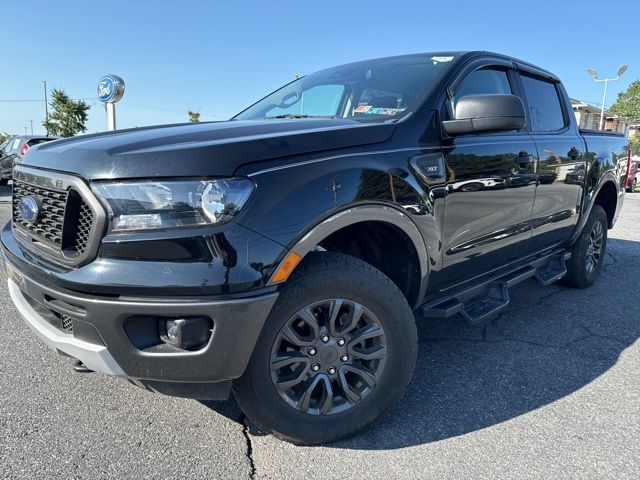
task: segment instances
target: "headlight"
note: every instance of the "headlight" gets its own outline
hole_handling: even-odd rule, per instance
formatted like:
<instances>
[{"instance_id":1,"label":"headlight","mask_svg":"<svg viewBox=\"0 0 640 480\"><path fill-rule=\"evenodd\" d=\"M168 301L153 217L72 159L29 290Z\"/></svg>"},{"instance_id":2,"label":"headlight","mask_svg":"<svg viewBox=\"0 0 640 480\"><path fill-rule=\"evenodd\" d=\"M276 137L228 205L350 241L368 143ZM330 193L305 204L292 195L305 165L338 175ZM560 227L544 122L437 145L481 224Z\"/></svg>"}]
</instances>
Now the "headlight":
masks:
<instances>
[{"instance_id":1,"label":"headlight","mask_svg":"<svg viewBox=\"0 0 640 480\"><path fill-rule=\"evenodd\" d=\"M165 181L96 183L92 185L94 191L109 209L111 218L110 230L115 232L137 230L161 229L223 223L229 220L239 211L249 198L255 187L254 183L246 178L229 178L198 181Z\"/></svg>"}]
</instances>

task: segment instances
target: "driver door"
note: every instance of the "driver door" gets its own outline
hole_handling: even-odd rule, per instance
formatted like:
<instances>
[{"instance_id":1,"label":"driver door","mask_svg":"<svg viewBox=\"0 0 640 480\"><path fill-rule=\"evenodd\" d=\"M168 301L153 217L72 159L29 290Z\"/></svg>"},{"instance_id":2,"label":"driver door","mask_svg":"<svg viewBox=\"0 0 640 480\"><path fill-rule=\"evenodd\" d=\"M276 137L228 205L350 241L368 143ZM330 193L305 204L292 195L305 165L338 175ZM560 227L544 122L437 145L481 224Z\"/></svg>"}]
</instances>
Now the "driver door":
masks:
<instances>
[{"instance_id":1,"label":"driver door","mask_svg":"<svg viewBox=\"0 0 640 480\"><path fill-rule=\"evenodd\" d=\"M514 132L474 134L455 137L446 143L443 151L447 172L447 179L443 228L443 287L451 286L482 274L517 259L528 252L531 235L531 217L536 185L536 146L530 135L524 130ZM518 94L514 73L506 66L483 66L468 73L451 99L451 112L455 107L455 102L464 96L474 94Z\"/></svg>"}]
</instances>

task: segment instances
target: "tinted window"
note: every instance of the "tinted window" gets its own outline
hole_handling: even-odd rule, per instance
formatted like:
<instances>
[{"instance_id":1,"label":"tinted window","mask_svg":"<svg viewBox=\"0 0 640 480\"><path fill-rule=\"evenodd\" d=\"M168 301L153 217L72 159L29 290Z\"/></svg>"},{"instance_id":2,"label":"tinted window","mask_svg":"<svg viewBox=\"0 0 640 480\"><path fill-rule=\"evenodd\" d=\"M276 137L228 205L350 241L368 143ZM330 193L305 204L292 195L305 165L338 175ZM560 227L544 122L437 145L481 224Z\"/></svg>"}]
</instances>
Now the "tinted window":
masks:
<instances>
[{"instance_id":1,"label":"tinted window","mask_svg":"<svg viewBox=\"0 0 640 480\"><path fill-rule=\"evenodd\" d=\"M555 84L538 78L526 75L522 75L522 80L527 101L529 108L530 119L532 131L539 132L544 132L560 130L565 126L565 122L562 108Z\"/></svg>"},{"instance_id":2,"label":"tinted window","mask_svg":"<svg viewBox=\"0 0 640 480\"><path fill-rule=\"evenodd\" d=\"M20 138L16 138L12 141L14 142L10 144L8 149L7 152L10 153L8 152L12 153L17 152L22 142Z\"/></svg>"},{"instance_id":3,"label":"tinted window","mask_svg":"<svg viewBox=\"0 0 640 480\"><path fill-rule=\"evenodd\" d=\"M454 98L454 108L457 100L467 95L486 94L511 94L512 92L506 71L501 69L489 67L477 70L471 73L464 81L458 89Z\"/></svg>"},{"instance_id":4,"label":"tinted window","mask_svg":"<svg viewBox=\"0 0 640 480\"><path fill-rule=\"evenodd\" d=\"M46 142L51 141L51 139L43 138L35 138L37 139L32 139L27 142L29 146L37 145L41 143L45 143Z\"/></svg>"}]
</instances>

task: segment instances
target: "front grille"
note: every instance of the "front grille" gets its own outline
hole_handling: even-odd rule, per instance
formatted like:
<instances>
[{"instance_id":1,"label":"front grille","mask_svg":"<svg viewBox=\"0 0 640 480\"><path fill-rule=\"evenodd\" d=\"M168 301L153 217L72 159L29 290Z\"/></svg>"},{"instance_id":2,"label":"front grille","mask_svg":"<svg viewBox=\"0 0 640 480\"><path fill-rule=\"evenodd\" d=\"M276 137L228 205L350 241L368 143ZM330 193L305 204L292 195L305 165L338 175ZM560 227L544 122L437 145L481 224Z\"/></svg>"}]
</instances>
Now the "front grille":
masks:
<instances>
[{"instance_id":1,"label":"front grille","mask_svg":"<svg viewBox=\"0 0 640 480\"><path fill-rule=\"evenodd\" d=\"M28 246L60 260L71 261L82 257L89 248L91 240L91 235L96 219L93 211L77 189L72 186L64 190L59 190L31 184L14 178L13 185L13 227L22 233L23 241L28 242ZM20 210L20 202L25 197L32 197L38 206L39 212L35 221L29 222L22 217Z\"/></svg>"},{"instance_id":2,"label":"front grille","mask_svg":"<svg viewBox=\"0 0 640 480\"><path fill-rule=\"evenodd\" d=\"M45 306L49 312L55 316L55 318L60 321L53 325L60 329L66 333L73 333L73 321L72 317L68 316L69 315L59 313Z\"/></svg>"},{"instance_id":3,"label":"front grille","mask_svg":"<svg viewBox=\"0 0 640 480\"><path fill-rule=\"evenodd\" d=\"M32 233L40 239L58 246L62 245L62 235L64 223L64 215L68 196L66 192L59 192L30 185L17 181L13 181L13 223L17 226ZM38 201L41 212L38 219L33 223L28 222L21 217L19 206L21 199L27 196L32 196Z\"/></svg>"},{"instance_id":4,"label":"front grille","mask_svg":"<svg viewBox=\"0 0 640 480\"><path fill-rule=\"evenodd\" d=\"M67 315L61 314L60 315L60 316L62 324L62 330L66 332L72 333L73 329L73 322L71 317Z\"/></svg>"},{"instance_id":5,"label":"front grille","mask_svg":"<svg viewBox=\"0 0 640 480\"><path fill-rule=\"evenodd\" d=\"M73 248L80 254L86 250L93 221L93 215L89 207L86 202L82 201L78 213L76 227L74 234Z\"/></svg>"}]
</instances>

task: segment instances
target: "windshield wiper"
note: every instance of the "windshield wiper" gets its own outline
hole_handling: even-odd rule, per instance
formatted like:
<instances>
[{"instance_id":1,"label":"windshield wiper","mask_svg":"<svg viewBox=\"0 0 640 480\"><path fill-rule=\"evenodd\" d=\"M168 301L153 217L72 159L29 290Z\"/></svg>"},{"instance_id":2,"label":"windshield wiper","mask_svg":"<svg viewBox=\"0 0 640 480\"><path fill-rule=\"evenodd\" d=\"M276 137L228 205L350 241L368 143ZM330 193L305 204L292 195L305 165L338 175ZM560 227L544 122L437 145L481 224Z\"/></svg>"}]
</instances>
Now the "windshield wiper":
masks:
<instances>
[{"instance_id":1,"label":"windshield wiper","mask_svg":"<svg viewBox=\"0 0 640 480\"><path fill-rule=\"evenodd\" d=\"M311 118L336 118L333 116L318 116L303 114L280 114L282 115L268 116L263 118L268 119L290 119Z\"/></svg>"}]
</instances>

